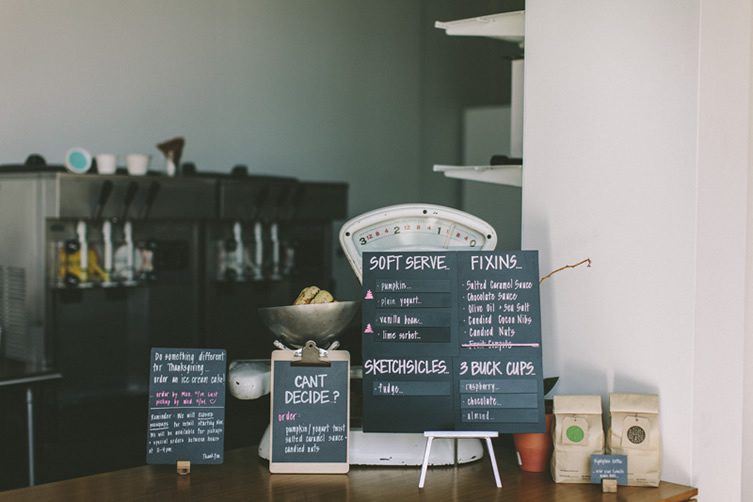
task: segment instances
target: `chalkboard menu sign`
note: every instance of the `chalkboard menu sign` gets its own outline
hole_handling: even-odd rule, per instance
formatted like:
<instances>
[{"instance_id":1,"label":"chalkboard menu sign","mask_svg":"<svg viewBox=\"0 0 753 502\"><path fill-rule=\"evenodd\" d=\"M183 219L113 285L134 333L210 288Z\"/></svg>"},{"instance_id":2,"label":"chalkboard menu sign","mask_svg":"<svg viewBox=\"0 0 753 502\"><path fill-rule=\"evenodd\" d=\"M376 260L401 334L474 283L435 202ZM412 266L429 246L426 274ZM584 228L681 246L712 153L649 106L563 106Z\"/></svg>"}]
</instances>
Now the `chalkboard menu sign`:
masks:
<instances>
[{"instance_id":1,"label":"chalkboard menu sign","mask_svg":"<svg viewBox=\"0 0 753 502\"><path fill-rule=\"evenodd\" d=\"M507 251L401 252L363 253L363 429L367 432L420 432L428 430L489 430L507 433L545 431L544 418L538 256L537 251Z\"/></svg>"},{"instance_id":2,"label":"chalkboard menu sign","mask_svg":"<svg viewBox=\"0 0 753 502\"><path fill-rule=\"evenodd\" d=\"M615 455L593 454L591 457L591 483L598 484L605 479L616 479L619 485L628 485L628 457L625 455Z\"/></svg>"},{"instance_id":3,"label":"chalkboard menu sign","mask_svg":"<svg viewBox=\"0 0 753 502\"><path fill-rule=\"evenodd\" d=\"M271 453L270 462L270 473L344 473L349 471L348 441L349 437L349 391L350 369L349 354L345 351L328 351L327 357L322 359L323 364L301 364L292 351L277 350L272 353Z\"/></svg>"},{"instance_id":4,"label":"chalkboard menu sign","mask_svg":"<svg viewBox=\"0 0 753 502\"><path fill-rule=\"evenodd\" d=\"M150 363L148 428L147 435L147 464L164 464L186 461L199 464L218 464L224 461L224 434L226 367L227 363L225 349L196 349L152 348Z\"/></svg>"}]
</instances>

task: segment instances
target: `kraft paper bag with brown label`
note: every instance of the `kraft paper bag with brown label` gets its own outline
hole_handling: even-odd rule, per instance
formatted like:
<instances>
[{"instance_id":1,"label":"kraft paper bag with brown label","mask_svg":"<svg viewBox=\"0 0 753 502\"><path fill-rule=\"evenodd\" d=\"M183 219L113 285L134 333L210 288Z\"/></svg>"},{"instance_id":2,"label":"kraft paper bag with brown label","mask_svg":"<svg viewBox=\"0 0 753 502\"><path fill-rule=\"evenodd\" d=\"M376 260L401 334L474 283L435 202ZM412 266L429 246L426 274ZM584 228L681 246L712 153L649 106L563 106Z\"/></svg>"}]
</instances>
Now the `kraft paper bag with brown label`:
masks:
<instances>
[{"instance_id":1,"label":"kraft paper bag with brown label","mask_svg":"<svg viewBox=\"0 0 753 502\"><path fill-rule=\"evenodd\" d=\"M661 478L661 436L659 424L659 399L657 395L645 394L625 394L611 393L610 398L610 410L611 422L608 435L608 453L626 455L628 459L628 486L658 486Z\"/></svg>"},{"instance_id":2,"label":"kraft paper bag with brown label","mask_svg":"<svg viewBox=\"0 0 753 502\"><path fill-rule=\"evenodd\" d=\"M590 461L591 454L604 454L604 437L602 419L601 397L597 395L559 395L554 397L554 412L555 424L552 431L553 436L554 450L551 462L551 471L554 481L560 483L591 483Z\"/></svg>"}]
</instances>

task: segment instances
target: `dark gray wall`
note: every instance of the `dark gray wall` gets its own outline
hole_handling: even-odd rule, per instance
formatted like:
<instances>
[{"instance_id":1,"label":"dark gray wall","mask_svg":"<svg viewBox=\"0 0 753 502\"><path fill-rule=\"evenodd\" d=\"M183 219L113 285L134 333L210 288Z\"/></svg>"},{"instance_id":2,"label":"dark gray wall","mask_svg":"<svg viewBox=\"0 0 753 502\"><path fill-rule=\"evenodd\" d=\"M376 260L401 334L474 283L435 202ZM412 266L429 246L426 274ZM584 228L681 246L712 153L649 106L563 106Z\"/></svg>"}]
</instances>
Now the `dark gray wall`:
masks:
<instances>
[{"instance_id":1,"label":"dark gray wall","mask_svg":"<svg viewBox=\"0 0 753 502\"><path fill-rule=\"evenodd\" d=\"M0 18L0 59L4 68L0 106L0 163L19 163L31 152L43 154L49 162L61 163L68 147L81 146L95 153L125 154L139 152L152 154L152 167L161 171L165 164L154 144L180 134L187 139L184 159L196 162L200 170L228 172L234 164L247 164L254 173L294 176L303 179L349 182L349 211L352 216L384 205L420 200L458 206L459 184L431 171L432 164L458 162L461 154L461 120L463 106L502 103L507 95L506 44L492 40L449 37L433 26L436 20L452 20L519 8L521 2L432 0L160 0L71 0L64 2L3 1ZM343 266L338 273L344 282L353 275Z\"/></svg>"}]
</instances>

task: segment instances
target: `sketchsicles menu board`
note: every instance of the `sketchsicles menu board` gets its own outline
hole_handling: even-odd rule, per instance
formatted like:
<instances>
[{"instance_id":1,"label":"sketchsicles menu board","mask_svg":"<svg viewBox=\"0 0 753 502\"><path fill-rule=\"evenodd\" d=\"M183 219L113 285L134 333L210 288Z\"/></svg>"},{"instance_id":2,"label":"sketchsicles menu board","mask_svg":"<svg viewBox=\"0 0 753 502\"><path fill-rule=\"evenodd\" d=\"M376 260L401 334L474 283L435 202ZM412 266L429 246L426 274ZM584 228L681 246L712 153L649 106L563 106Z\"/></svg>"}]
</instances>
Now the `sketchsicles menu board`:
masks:
<instances>
[{"instance_id":1,"label":"sketchsicles menu board","mask_svg":"<svg viewBox=\"0 0 753 502\"><path fill-rule=\"evenodd\" d=\"M147 464L166 464L184 461L200 464L219 464L223 462L224 450L225 391L227 362L225 349L200 349L152 348L150 362L148 427L147 436Z\"/></svg>"},{"instance_id":2,"label":"sketchsicles menu board","mask_svg":"<svg viewBox=\"0 0 753 502\"><path fill-rule=\"evenodd\" d=\"M277 350L272 352L272 381L270 467L271 473L346 473L349 469L348 443L349 437L349 396L350 360L348 351L328 351L327 356L321 359L319 364L302 364L301 359L288 350Z\"/></svg>"},{"instance_id":3,"label":"sketchsicles menu board","mask_svg":"<svg viewBox=\"0 0 753 502\"><path fill-rule=\"evenodd\" d=\"M367 432L420 432L428 430L491 430L506 433L545 431L543 392L538 256L537 251L500 251L396 252L363 253L363 429Z\"/></svg>"}]
</instances>

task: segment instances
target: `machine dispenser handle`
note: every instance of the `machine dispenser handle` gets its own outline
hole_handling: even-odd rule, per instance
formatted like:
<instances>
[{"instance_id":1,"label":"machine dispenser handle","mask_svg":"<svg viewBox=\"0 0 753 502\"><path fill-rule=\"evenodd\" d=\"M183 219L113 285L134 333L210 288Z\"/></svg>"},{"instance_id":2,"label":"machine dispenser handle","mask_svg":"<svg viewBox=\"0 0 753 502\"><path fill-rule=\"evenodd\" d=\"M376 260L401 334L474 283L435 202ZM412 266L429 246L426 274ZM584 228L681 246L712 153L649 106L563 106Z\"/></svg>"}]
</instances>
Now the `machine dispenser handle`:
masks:
<instances>
[{"instance_id":1,"label":"machine dispenser handle","mask_svg":"<svg viewBox=\"0 0 753 502\"><path fill-rule=\"evenodd\" d=\"M132 203L138 190L138 183L134 181L131 181L126 189L126 193L124 199L123 209L121 217L122 221L127 219L130 206Z\"/></svg>"},{"instance_id":2,"label":"machine dispenser handle","mask_svg":"<svg viewBox=\"0 0 753 502\"><path fill-rule=\"evenodd\" d=\"M260 189L257 195L255 203L255 213L254 217L258 218L264 205L265 205L269 196L269 186L264 185Z\"/></svg>"},{"instance_id":3,"label":"machine dispenser handle","mask_svg":"<svg viewBox=\"0 0 753 502\"><path fill-rule=\"evenodd\" d=\"M125 280L131 283L134 279L134 245L133 240L132 225L130 221L126 221L123 228L126 251L126 257Z\"/></svg>"},{"instance_id":4,"label":"machine dispenser handle","mask_svg":"<svg viewBox=\"0 0 753 502\"><path fill-rule=\"evenodd\" d=\"M95 208L94 215L94 220L99 220L112 191L113 183L109 180L105 180L100 189L99 197Z\"/></svg>"},{"instance_id":5,"label":"machine dispenser handle","mask_svg":"<svg viewBox=\"0 0 753 502\"><path fill-rule=\"evenodd\" d=\"M253 258L253 280L262 280L264 274L263 270L264 256L263 231L263 225L261 221L261 215L262 209L267 202L270 194L270 190L268 185L262 185L258 191L254 206L255 208L253 216L256 220L253 225L253 241L254 245Z\"/></svg>"},{"instance_id":6,"label":"machine dispenser handle","mask_svg":"<svg viewBox=\"0 0 753 502\"><path fill-rule=\"evenodd\" d=\"M89 266L88 261L88 252L87 229L86 221L80 220L77 222L76 229L77 236L79 243L79 263L80 273L79 278L81 282L88 282L88 270Z\"/></svg>"},{"instance_id":7,"label":"machine dispenser handle","mask_svg":"<svg viewBox=\"0 0 753 502\"><path fill-rule=\"evenodd\" d=\"M235 222L233 225L234 250L235 256L234 262L237 275L236 279L241 280L243 279L245 275L244 271L245 267L245 252L242 235L242 226L240 222Z\"/></svg>"},{"instance_id":8,"label":"machine dispenser handle","mask_svg":"<svg viewBox=\"0 0 753 502\"><path fill-rule=\"evenodd\" d=\"M147 219L151 210L152 206L156 199L158 195L159 191L161 187L159 182L153 181L149 186L146 197L144 211L142 217L143 219Z\"/></svg>"},{"instance_id":9,"label":"machine dispenser handle","mask_svg":"<svg viewBox=\"0 0 753 502\"><path fill-rule=\"evenodd\" d=\"M275 213L274 218L279 219L283 209L285 207L286 203L290 197L291 193L293 193L292 186L284 186L281 190L278 196L275 207Z\"/></svg>"},{"instance_id":10,"label":"machine dispenser handle","mask_svg":"<svg viewBox=\"0 0 753 502\"><path fill-rule=\"evenodd\" d=\"M253 276L254 280L261 280L263 277L263 263L264 259L263 254L263 227L261 221L256 221L253 228L254 234L254 257Z\"/></svg>"},{"instance_id":11,"label":"machine dispenser handle","mask_svg":"<svg viewBox=\"0 0 753 502\"><path fill-rule=\"evenodd\" d=\"M277 227L273 231L273 274L283 276L290 275L295 266L295 244L289 239L280 239ZM288 222L294 220L298 210L301 206L303 202L305 194L305 185L301 184L297 184L289 191L289 195L286 206L277 219L282 223Z\"/></svg>"},{"instance_id":12,"label":"machine dispenser handle","mask_svg":"<svg viewBox=\"0 0 753 502\"><path fill-rule=\"evenodd\" d=\"M280 279L281 275L280 260L280 251L279 228L277 221L273 221L270 225L270 237L272 257L272 261L271 278L275 280Z\"/></svg>"},{"instance_id":13,"label":"machine dispenser handle","mask_svg":"<svg viewBox=\"0 0 753 502\"><path fill-rule=\"evenodd\" d=\"M113 270L113 252L112 229L112 225L111 221L107 220L102 225L102 232L104 247L104 268L106 275L105 282L110 282L111 275Z\"/></svg>"},{"instance_id":14,"label":"machine dispenser handle","mask_svg":"<svg viewBox=\"0 0 753 502\"><path fill-rule=\"evenodd\" d=\"M284 214L284 207L292 192L292 185L287 185L282 187L277 197L271 222L269 227L271 248L271 266L270 277L275 280L279 279L281 275L280 262L280 250L279 227L278 222Z\"/></svg>"},{"instance_id":15,"label":"machine dispenser handle","mask_svg":"<svg viewBox=\"0 0 753 502\"><path fill-rule=\"evenodd\" d=\"M304 184L299 184L292 192L288 211L286 217L291 220L294 219L296 215L299 208L301 207L304 200L306 188Z\"/></svg>"}]
</instances>

